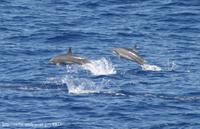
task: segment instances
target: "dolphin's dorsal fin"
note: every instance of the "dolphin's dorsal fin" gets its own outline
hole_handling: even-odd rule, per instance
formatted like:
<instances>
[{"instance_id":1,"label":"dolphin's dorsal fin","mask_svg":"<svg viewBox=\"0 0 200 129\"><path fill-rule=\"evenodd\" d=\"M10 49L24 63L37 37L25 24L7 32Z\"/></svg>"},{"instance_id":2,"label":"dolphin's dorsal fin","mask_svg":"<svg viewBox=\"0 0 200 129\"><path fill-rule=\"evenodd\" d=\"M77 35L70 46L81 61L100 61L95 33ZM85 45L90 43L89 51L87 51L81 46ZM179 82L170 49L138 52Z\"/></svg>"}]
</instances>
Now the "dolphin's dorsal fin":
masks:
<instances>
[{"instance_id":1,"label":"dolphin's dorsal fin","mask_svg":"<svg viewBox=\"0 0 200 129\"><path fill-rule=\"evenodd\" d=\"M135 44L132 49L133 51L137 52L138 47L137 44Z\"/></svg>"},{"instance_id":2,"label":"dolphin's dorsal fin","mask_svg":"<svg viewBox=\"0 0 200 129\"><path fill-rule=\"evenodd\" d=\"M133 48L133 50L137 50L138 47L136 43Z\"/></svg>"},{"instance_id":3,"label":"dolphin's dorsal fin","mask_svg":"<svg viewBox=\"0 0 200 129\"><path fill-rule=\"evenodd\" d=\"M131 50L137 54L139 55L138 51L138 47L136 43Z\"/></svg>"},{"instance_id":4,"label":"dolphin's dorsal fin","mask_svg":"<svg viewBox=\"0 0 200 129\"><path fill-rule=\"evenodd\" d=\"M67 53L67 55L72 55L72 48L70 46Z\"/></svg>"}]
</instances>

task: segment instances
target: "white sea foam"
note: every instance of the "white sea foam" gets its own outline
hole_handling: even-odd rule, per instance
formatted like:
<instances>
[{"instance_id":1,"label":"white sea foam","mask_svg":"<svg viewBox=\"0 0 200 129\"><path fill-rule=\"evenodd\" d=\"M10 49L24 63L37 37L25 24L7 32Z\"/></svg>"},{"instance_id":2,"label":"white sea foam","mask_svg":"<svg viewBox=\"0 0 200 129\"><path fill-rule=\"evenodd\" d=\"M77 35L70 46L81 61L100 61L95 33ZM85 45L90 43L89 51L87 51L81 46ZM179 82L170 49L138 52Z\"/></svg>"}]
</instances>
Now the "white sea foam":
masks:
<instances>
[{"instance_id":1,"label":"white sea foam","mask_svg":"<svg viewBox=\"0 0 200 129\"><path fill-rule=\"evenodd\" d=\"M116 72L115 68L111 62L104 58L99 59L101 60L93 60L89 63L82 65L82 66L85 70L89 70L93 75L105 75L116 74Z\"/></svg>"},{"instance_id":2,"label":"white sea foam","mask_svg":"<svg viewBox=\"0 0 200 129\"><path fill-rule=\"evenodd\" d=\"M149 71L161 71L162 70L159 66L147 64L143 64L142 66L141 64L142 70Z\"/></svg>"}]
</instances>

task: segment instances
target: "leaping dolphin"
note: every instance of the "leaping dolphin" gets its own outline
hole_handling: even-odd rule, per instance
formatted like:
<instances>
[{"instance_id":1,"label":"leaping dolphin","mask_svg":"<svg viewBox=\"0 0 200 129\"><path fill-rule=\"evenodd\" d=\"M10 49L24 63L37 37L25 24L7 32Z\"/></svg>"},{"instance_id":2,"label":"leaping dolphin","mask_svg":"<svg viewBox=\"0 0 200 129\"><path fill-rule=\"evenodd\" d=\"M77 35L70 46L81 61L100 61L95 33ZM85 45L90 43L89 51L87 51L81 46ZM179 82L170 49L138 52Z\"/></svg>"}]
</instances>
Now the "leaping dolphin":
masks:
<instances>
[{"instance_id":1,"label":"leaping dolphin","mask_svg":"<svg viewBox=\"0 0 200 129\"><path fill-rule=\"evenodd\" d=\"M133 61L141 65L143 65L147 63L148 62L144 60L138 53L135 48L131 49L132 48L113 48L112 52L113 50L113 54L114 52L117 56L118 55L123 58Z\"/></svg>"},{"instance_id":2,"label":"leaping dolphin","mask_svg":"<svg viewBox=\"0 0 200 129\"><path fill-rule=\"evenodd\" d=\"M64 54L58 55L50 59L49 62L51 64L57 64L55 65L64 64L77 64L82 65L90 62L90 61L86 59L79 56L75 55L72 54L72 51L71 46L68 50L67 54Z\"/></svg>"}]
</instances>

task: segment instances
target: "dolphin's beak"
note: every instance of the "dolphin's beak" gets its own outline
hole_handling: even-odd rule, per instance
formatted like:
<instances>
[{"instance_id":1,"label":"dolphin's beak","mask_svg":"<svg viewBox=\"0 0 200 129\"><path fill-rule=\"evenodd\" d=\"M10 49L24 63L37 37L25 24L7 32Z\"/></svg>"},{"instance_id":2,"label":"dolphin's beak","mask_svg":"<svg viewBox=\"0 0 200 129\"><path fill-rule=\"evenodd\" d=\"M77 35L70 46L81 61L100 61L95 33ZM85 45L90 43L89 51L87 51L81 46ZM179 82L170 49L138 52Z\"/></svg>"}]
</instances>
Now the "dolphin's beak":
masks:
<instances>
[{"instance_id":1,"label":"dolphin's beak","mask_svg":"<svg viewBox=\"0 0 200 129\"><path fill-rule=\"evenodd\" d=\"M50 59L48 63L51 64L53 64L53 62L54 64L53 59Z\"/></svg>"},{"instance_id":2,"label":"dolphin's beak","mask_svg":"<svg viewBox=\"0 0 200 129\"><path fill-rule=\"evenodd\" d=\"M113 48L112 50L112 54L113 53L117 55L119 53L117 53L115 48Z\"/></svg>"}]
</instances>

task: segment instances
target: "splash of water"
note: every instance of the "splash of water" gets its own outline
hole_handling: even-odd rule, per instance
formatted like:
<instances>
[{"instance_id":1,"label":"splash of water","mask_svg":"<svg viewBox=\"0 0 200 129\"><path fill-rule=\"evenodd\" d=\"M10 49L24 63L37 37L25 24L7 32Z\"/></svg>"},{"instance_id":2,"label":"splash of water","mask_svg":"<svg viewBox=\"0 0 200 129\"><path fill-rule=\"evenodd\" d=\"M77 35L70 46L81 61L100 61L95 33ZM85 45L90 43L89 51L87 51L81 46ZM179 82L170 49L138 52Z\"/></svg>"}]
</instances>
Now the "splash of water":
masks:
<instances>
[{"instance_id":1,"label":"splash of water","mask_svg":"<svg viewBox=\"0 0 200 129\"><path fill-rule=\"evenodd\" d=\"M102 58L99 60L93 60L89 63L82 65L82 66L85 70L89 70L93 75L105 75L116 74L116 72L115 68L112 64L112 63L107 60L108 59Z\"/></svg>"},{"instance_id":2,"label":"splash of water","mask_svg":"<svg viewBox=\"0 0 200 129\"><path fill-rule=\"evenodd\" d=\"M162 70L159 66L147 64L143 64L142 66L141 64L142 70L149 71L161 71Z\"/></svg>"},{"instance_id":3,"label":"splash of water","mask_svg":"<svg viewBox=\"0 0 200 129\"><path fill-rule=\"evenodd\" d=\"M172 62L168 61L168 63L167 70L170 71L174 71L177 67L176 63L173 61Z\"/></svg>"},{"instance_id":4,"label":"splash of water","mask_svg":"<svg viewBox=\"0 0 200 129\"><path fill-rule=\"evenodd\" d=\"M102 91L104 86L106 85L106 81L102 81L101 83L98 83L88 79L82 78L74 78L73 76L65 75L67 76L63 77L61 81L62 81L62 83L67 85L68 89L68 93L73 94L85 94L94 93L98 93Z\"/></svg>"},{"instance_id":5,"label":"splash of water","mask_svg":"<svg viewBox=\"0 0 200 129\"><path fill-rule=\"evenodd\" d=\"M81 69L88 70L94 75L102 75L115 74L116 72L114 66L109 61L104 58L103 58L99 60L90 61L92 62L86 65L82 66L66 65L66 71L65 69L66 74L63 76L52 77L48 78L47 83L55 83L56 85L65 86L67 85L68 93L71 94L83 94L96 93L103 92L104 89L105 91L105 87L109 86L110 80L105 79L103 78L99 80L92 80L89 78L84 78L79 76L79 72L80 72L83 70Z\"/></svg>"}]
</instances>

